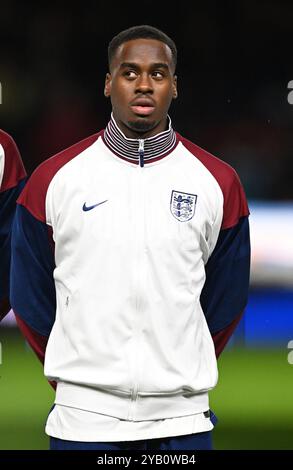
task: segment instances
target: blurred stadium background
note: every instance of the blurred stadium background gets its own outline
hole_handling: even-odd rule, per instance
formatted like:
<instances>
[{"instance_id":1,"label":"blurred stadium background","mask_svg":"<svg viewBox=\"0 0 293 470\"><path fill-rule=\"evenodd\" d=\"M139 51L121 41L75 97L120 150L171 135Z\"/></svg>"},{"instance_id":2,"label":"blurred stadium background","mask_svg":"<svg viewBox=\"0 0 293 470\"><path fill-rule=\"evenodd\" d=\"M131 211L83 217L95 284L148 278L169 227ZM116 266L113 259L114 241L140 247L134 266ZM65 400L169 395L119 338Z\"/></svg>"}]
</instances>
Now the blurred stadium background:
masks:
<instances>
[{"instance_id":1,"label":"blurred stadium background","mask_svg":"<svg viewBox=\"0 0 293 470\"><path fill-rule=\"evenodd\" d=\"M219 360L219 382L211 397L211 406L219 419L214 434L214 444L216 449L293 449L293 358L291 352L293 347L293 291L293 107L288 96L288 84L293 78L291 51L293 5L288 2L255 2L249 1L206 2L205 6L193 7L186 5L177 10L155 8L151 2L141 1L140 9L144 14L138 14L131 4L123 3L110 14L98 1L76 2L70 6L61 2L56 9L50 4L21 3L13 0L1 7L0 60L0 79L1 85L0 126L16 139L29 174L42 161L58 151L104 127L109 117L110 105L103 97L103 84L107 66L107 45L112 36L130 25L146 23L161 28L173 37L179 49L178 74L179 96L170 113L176 130L229 163L238 171L249 199L252 247L251 290L246 314ZM44 378L41 366L15 327L13 316L9 315L1 325L0 336L2 359L0 370L0 449L48 449L48 439L44 433L44 422L54 399L53 391Z\"/></svg>"}]
</instances>

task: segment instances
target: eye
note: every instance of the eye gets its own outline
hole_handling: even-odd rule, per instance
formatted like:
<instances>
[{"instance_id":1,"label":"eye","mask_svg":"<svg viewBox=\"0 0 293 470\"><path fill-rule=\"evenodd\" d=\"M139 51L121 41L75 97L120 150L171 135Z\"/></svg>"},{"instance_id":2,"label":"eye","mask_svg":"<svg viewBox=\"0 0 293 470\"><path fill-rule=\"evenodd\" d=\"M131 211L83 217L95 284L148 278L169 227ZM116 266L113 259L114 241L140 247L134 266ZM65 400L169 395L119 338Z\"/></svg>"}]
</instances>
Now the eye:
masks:
<instances>
[{"instance_id":1,"label":"eye","mask_svg":"<svg viewBox=\"0 0 293 470\"><path fill-rule=\"evenodd\" d=\"M153 78L160 79L164 78L164 73L161 71L154 71L152 75L155 77Z\"/></svg>"},{"instance_id":2,"label":"eye","mask_svg":"<svg viewBox=\"0 0 293 470\"><path fill-rule=\"evenodd\" d=\"M126 78L131 79L135 79L137 75L135 71L133 70L126 70L123 74Z\"/></svg>"}]
</instances>

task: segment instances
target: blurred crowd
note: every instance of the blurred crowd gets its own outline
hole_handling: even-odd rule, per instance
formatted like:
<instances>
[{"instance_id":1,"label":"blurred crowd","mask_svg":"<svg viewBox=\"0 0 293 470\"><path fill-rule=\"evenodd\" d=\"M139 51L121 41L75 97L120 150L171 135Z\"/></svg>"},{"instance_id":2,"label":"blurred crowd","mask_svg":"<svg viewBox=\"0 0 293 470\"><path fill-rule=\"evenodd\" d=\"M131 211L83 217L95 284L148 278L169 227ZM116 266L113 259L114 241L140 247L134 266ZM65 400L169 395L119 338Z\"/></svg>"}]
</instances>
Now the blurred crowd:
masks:
<instances>
[{"instance_id":1,"label":"blurred crowd","mask_svg":"<svg viewBox=\"0 0 293 470\"><path fill-rule=\"evenodd\" d=\"M16 139L29 174L42 161L59 151L104 127L109 119L111 107L103 94L104 78L107 71L107 46L112 37L123 29L136 24L151 24L162 29L174 39L178 48L178 79L179 97L171 108L170 113L175 129L186 137L234 166L241 178L249 198L286 200L293 199L293 106L288 103L288 82L293 79L293 70L290 52L293 6L289 3L247 1L208 3L200 7L184 4L174 10L168 5L164 8L143 0L137 7L133 3L110 7L96 1L53 3L19 2L12 0L1 7L0 56L0 80L2 87L2 103L0 107L0 126Z\"/></svg>"}]
</instances>

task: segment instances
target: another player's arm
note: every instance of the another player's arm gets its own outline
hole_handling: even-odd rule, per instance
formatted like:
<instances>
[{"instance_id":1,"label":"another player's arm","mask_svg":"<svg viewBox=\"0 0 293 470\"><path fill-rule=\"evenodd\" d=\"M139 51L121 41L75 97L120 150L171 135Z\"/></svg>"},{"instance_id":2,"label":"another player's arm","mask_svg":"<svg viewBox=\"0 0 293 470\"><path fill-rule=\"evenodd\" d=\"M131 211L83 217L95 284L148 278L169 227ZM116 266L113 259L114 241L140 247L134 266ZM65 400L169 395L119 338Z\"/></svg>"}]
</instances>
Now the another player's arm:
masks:
<instances>
[{"instance_id":1,"label":"another player's arm","mask_svg":"<svg viewBox=\"0 0 293 470\"><path fill-rule=\"evenodd\" d=\"M2 130L0 133L1 140L0 147L0 219L0 321L10 311L9 290L10 249L11 241L11 229L16 206L16 201L25 184L26 178L26 173L17 147L13 139Z\"/></svg>"},{"instance_id":2,"label":"another player's arm","mask_svg":"<svg viewBox=\"0 0 293 470\"><path fill-rule=\"evenodd\" d=\"M206 265L206 281L201 296L201 303L214 343L217 358L219 356L238 324L241 318L247 303L248 296L250 265L250 241L248 216L249 214L243 189L236 173L224 203L224 215L221 229L214 249Z\"/></svg>"},{"instance_id":3,"label":"another player's arm","mask_svg":"<svg viewBox=\"0 0 293 470\"><path fill-rule=\"evenodd\" d=\"M16 201L25 184L25 180L21 180L16 186L0 193L0 271L0 277L1 281L0 286L0 320L10 311L9 293L9 279L10 259L11 229L16 205Z\"/></svg>"}]
</instances>

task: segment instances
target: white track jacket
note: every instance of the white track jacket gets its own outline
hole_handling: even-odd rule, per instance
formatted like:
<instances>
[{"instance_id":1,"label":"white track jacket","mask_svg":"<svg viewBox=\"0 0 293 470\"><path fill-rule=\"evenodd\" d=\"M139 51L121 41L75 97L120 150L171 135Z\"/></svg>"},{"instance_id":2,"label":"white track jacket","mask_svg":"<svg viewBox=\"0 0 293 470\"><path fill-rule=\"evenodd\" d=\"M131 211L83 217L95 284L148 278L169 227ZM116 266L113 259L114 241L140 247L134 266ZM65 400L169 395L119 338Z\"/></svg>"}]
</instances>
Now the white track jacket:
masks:
<instances>
[{"instance_id":1,"label":"white track jacket","mask_svg":"<svg viewBox=\"0 0 293 470\"><path fill-rule=\"evenodd\" d=\"M188 415L208 410L208 393L217 383L218 373L213 337L231 326L243 311L247 300L250 254L247 204L239 178L231 167L173 131L169 120L169 129L149 139L127 139L119 129L112 116L107 128L47 160L35 170L18 200L12 243L11 297L13 309L31 338L47 338L44 369L47 379L58 382L55 403L135 421L158 419Z\"/></svg>"}]
</instances>

